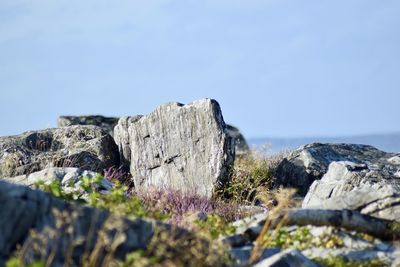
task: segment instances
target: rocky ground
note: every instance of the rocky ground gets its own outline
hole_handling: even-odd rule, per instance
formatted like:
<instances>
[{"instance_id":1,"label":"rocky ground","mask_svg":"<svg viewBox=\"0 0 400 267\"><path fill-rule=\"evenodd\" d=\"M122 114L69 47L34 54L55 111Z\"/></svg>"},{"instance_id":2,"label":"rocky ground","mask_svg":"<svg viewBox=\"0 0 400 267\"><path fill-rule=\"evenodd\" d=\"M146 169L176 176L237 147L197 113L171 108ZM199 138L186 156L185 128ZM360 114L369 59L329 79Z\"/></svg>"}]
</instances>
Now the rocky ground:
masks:
<instances>
[{"instance_id":1,"label":"rocky ground","mask_svg":"<svg viewBox=\"0 0 400 267\"><path fill-rule=\"evenodd\" d=\"M160 106L150 114L118 118L110 118L99 116L60 116L58 128L26 132L16 136L0 137L0 252L0 266L400 266L400 153L388 153L367 145L347 144L309 144L289 153L270 156L249 151L246 141L237 128L225 124L219 104L215 100L203 99L189 104L169 103Z\"/></svg>"}]
</instances>

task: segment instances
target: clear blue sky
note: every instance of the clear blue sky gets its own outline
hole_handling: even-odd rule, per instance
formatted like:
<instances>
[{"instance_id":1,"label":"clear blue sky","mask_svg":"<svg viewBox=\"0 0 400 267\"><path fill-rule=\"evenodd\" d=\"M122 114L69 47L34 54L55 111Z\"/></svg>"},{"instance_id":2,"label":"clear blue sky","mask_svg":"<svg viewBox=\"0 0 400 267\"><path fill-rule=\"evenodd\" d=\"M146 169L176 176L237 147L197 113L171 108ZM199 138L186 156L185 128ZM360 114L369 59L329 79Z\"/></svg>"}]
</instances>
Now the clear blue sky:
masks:
<instances>
[{"instance_id":1,"label":"clear blue sky","mask_svg":"<svg viewBox=\"0 0 400 267\"><path fill-rule=\"evenodd\" d=\"M207 97L216 99L220 102L225 120L239 127L247 137L282 136L328 136L400 131L400 0L306 0L302 1L268 0L201 0L159 1L45 0L0 0L0 135L16 134L28 130L55 126L58 115L102 114L112 116L146 114L162 103L172 101L186 103L196 99Z\"/></svg>"}]
</instances>

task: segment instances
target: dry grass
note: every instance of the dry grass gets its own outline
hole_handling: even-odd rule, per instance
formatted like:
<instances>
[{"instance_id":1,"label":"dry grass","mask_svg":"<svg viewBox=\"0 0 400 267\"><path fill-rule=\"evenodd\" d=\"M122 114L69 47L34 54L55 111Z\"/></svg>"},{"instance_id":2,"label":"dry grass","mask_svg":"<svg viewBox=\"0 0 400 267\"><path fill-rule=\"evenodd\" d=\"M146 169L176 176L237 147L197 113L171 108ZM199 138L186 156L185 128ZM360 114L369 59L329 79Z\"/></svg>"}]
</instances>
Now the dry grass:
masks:
<instances>
[{"instance_id":1,"label":"dry grass","mask_svg":"<svg viewBox=\"0 0 400 267\"><path fill-rule=\"evenodd\" d=\"M255 263L259 258L261 254L263 249L266 245L271 239L275 239L277 234L284 224L286 219L284 216L278 225L274 226L272 224L273 221L282 216L282 211L291 207L296 204L292 203L292 198L295 193L295 189L281 189L274 192L271 192L270 196L264 201L269 202L272 200L276 202L276 206L269 211L267 219L259 235L256 240L250 259L250 263ZM274 227L274 231L269 235L269 231Z\"/></svg>"},{"instance_id":2,"label":"dry grass","mask_svg":"<svg viewBox=\"0 0 400 267\"><path fill-rule=\"evenodd\" d=\"M236 203L242 205L262 205L266 206L270 204L263 201L265 195L270 193L274 179L273 174L281 161L286 156L288 152L284 152L272 155L268 155L264 148L262 149L236 158L229 182L221 188L217 189L215 193L216 197L230 203Z\"/></svg>"}]
</instances>

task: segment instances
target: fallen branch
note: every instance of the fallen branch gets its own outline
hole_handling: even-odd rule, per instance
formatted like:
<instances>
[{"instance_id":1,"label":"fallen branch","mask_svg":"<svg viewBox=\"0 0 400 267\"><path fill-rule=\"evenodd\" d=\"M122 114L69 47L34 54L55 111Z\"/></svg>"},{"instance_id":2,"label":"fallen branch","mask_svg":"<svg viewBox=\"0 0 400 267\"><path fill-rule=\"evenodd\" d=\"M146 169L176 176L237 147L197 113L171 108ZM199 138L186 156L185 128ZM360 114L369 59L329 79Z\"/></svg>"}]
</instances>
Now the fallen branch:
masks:
<instances>
[{"instance_id":1,"label":"fallen branch","mask_svg":"<svg viewBox=\"0 0 400 267\"><path fill-rule=\"evenodd\" d=\"M368 234L374 237L384 240L393 240L400 239L400 224L399 222L378 218L363 214L357 211L347 210L335 210L313 209L290 209L282 212L276 218L272 220L271 224L273 227L283 222L284 225L296 225L303 226L307 225L322 226L331 226L344 228L344 229Z\"/></svg>"}]
</instances>

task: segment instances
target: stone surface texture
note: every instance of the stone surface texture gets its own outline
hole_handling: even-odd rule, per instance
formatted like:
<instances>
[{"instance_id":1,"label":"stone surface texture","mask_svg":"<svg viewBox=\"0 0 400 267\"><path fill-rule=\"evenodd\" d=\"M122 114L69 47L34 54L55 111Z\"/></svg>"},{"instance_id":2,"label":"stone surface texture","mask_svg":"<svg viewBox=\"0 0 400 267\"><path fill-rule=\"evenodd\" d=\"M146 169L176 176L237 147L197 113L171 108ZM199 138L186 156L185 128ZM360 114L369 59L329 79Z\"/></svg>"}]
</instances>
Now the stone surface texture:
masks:
<instances>
[{"instance_id":1,"label":"stone surface texture","mask_svg":"<svg viewBox=\"0 0 400 267\"><path fill-rule=\"evenodd\" d=\"M343 144L327 144L315 143L303 146L292 153L280 163L275 174L275 187L295 187L300 195L305 196L313 182L320 179L328 170L330 163L338 161L348 161L357 164L367 164L370 168L379 169L383 172L392 171L393 165L388 160L395 161L399 154L383 152L369 145Z\"/></svg>"},{"instance_id":2,"label":"stone surface texture","mask_svg":"<svg viewBox=\"0 0 400 267\"><path fill-rule=\"evenodd\" d=\"M112 137L99 127L93 126L70 126L66 127L26 132L15 136L0 137L0 178L7 177L12 177L20 175L27 174L51 167L77 167L86 170L101 172L106 168L119 165L119 154L118 149Z\"/></svg>"},{"instance_id":3,"label":"stone surface texture","mask_svg":"<svg viewBox=\"0 0 400 267\"><path fill-rule=\"evenodd\" d=\"M279 253L275 254L270 257L265 259L258 263L252 266L257 267L284 267L291 266L314 267L318 267L318 265L303 255L300 251L296 250L286 250Z\"/></svg>"},{"instance_id":4,"label":"stone surface texture","mask_svg":"<svg viewBox=\"0 0 400 267\"><path fill-rule=\"evenodd\" d=\"M388 162L383 166L376 166L369 162L361 164L346 161L332 162L329 166L328 172L323 176L321 180L314 181L302 204L303 208L343 209L357 210L365 214L386 219L400 221L400 178L394 175L400 170L400 164L394 164L389 160L385 160Z\"/></svg>"},{"instance_id":5,"label":"stone surface texture","mask_svg":"<svg viewBox=\"0 0 400 267\"><path fill-rule=\"evenodd\" d=\"M105 130L107 132L112 136L113 136L113 131L115 126L118 122L119 118L115 117L107 117L99 115L89 115L87 116L60 116L58 119L58 127L61 127L77 125L93 125L98 126Z\"/></svg>"},{"instance_id":6,"label":"stone surface texture","mask_svg":"<svg viewBox=\"0 0 400 267\"><path fill-rule=\"evenodd\" d=\"M127 117L121 118L114 132L116 142L119 147L121 155L125 163L129 163L135 186L145 188L149 186L155 186L161 188L170 188L210 197L215 187L223 184L228 177L228 173L234 159L234 140L227 134L226 127L219 105L215 100L203 99L184 105L177 103L170 103L160 106L154 111L146 116Z\"/></svg>"}]
</instances>

